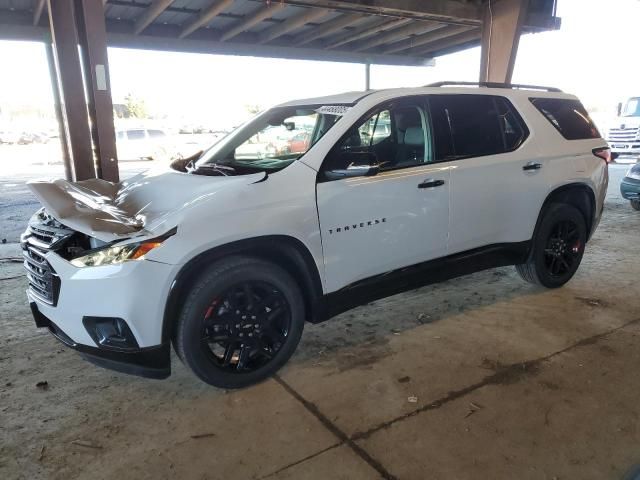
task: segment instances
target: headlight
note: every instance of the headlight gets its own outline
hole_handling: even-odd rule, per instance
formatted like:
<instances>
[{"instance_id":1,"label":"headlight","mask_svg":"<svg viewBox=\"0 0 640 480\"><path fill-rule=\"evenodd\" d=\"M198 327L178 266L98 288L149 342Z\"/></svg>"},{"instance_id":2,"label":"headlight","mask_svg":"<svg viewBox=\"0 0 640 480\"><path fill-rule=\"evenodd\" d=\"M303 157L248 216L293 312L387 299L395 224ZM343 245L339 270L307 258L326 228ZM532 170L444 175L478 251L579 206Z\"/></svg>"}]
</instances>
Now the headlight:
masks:
<instances>
[{"instance_id":1,"label":"headlight","mask_svg":"<svg viewBox=\"0 0 640 480\"><path fill-rule=\"evenodd\" d=\"M126 261L142 259L146 253L160 246L163 242L156 240L144 242L119 246L112 246L93 251L83 256L72 259L71 262L75 267L86 267L119 264Z\"/></svg>"}]
</instances>

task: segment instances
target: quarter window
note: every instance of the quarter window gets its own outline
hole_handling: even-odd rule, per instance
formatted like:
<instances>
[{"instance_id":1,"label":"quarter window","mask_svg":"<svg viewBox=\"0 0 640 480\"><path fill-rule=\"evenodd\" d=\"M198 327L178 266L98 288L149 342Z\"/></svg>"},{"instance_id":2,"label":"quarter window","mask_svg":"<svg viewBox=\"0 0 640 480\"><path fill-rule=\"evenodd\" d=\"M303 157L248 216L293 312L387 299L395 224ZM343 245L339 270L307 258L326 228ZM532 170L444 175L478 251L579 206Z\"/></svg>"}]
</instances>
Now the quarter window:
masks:
<instances>
[{"instance_id":1,"label":"quarter window","mask_svg":"<svg viewBox=\"0 0 640 480\"><path fill-rule=\"evenodd\" d=\"M566 140L572 140L596 138L600 138L600 134L583 105L577 100L553 98L531 98L530 100L533 104L545 117L563 136Z\"/></svg>"}]
</instances>

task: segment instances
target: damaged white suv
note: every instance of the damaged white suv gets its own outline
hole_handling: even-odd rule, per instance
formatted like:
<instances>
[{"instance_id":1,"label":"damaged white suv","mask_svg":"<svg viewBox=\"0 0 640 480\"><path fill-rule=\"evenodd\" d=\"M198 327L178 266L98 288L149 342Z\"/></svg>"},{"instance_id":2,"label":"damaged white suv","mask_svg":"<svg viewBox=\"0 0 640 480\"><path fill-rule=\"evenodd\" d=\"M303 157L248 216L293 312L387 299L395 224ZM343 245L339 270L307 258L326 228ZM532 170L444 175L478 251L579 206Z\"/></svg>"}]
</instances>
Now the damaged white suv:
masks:
<instances>
[{"instance_id":1,"label":"damaged white suv","mask_svg":"<svg viewBox=\"0 0 640 480\"><path fill-rule=\"evenodd\" d=\"M360 304L419 286L492 267L514 265L525 280L550 288L561 286L573 276L601 216L607 186L609 150L578 99L554 89L487 84L471 86L437 84L422 88L359 92L290 102L264 112L190 161L138 175L117 185L103 180L34 182L29 185L44 207L32 217L22 242L29 283L28 295L36 323L95 363L121 371L159 378L170 376L170 345L199 378L212 385L229 388L246 386L270 376L289 359L298 344L305 321L319 322Z\"/></svg>"}]
</instances>

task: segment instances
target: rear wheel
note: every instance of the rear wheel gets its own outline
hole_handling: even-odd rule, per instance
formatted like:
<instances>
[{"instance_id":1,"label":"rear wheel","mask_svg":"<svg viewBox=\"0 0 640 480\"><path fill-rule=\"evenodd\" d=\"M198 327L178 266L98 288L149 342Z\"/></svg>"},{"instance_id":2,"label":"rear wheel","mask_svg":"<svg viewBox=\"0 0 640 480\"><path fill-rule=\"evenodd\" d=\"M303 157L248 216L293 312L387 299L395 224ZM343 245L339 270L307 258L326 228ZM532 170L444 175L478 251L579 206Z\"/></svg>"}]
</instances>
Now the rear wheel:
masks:
<instances>
[{"instance_id":1,"label":"rear wheel","mask_svg":"<svg viewBox=\"0 0 640 480\"><path fill-rule=\"evenodd\" d=\"M528 262L515 267L522 278L529 282L549 288L557 288L568 282L573 276L579 267L584 251L587 236L585 219L579 209L567 204L551 204L546 210L532 243L532 250Z\"/></svg>"},{"instance_id":2,"label":"rear wheel","mask_svg":"<svg viewBox=\"0 0 640 480\"><path fill-rule=\"evenodd\" d=\"M241 388L261 381L273 374L290 358L298 344L303 330L305 314L301 292L289 274L276 265L258 259L234 257L215 264L195 283L183 306L174 340L174 345L180 357L200 379L214 386L225 388Z\"/></svg>"},{"instance_id":3,"label":"rear wheel","mask_svg":"<svg viewBox=\"0 0 640 480\"><path fill-rule=\"evenodd\" d=\"M640 211L640 200L631 200L630 203L632 208L637 211Z\"/></svg>"}]
</instances>

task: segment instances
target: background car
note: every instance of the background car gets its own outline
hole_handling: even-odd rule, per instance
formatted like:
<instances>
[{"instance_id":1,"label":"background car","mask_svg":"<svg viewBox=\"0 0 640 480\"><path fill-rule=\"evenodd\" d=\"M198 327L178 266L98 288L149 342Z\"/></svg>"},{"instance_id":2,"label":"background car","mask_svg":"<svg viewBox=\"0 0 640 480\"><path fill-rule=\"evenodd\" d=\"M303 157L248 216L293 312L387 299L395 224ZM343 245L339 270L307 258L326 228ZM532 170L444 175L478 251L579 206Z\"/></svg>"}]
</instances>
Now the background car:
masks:
<instances>
[{"instance_id":1,"label":"background car","mask_svg":"<svg viewBox=\"0 0 640 480\"><path fill-rule=\"evenodd\" d=\"M119 160L170 160L175 156L167 135L164 131L159 129L131 128L132 129L118 130L116 133L116 143Z\"/></svg>"},{"instance_id":2,"label":"background car","mask_svg":"<svg viewBox=\"0 0 640 480\"><path fill-rule=\"evenodd\" d=\"M5 130L6 131L0 131L0 143L13 144L18 143L21 137L21 133L18 132Z\"/></svg>"},{"instance_id":3,"label":"background car","mask_svg":"<svg viewBox=\"0 0 640 480\"><path fill-rule=\"evenodd\" d=\"M303 153L307 151L309 147L310 135L307 131L303 131L293 136L288 142L289 151L292 153Z\"/></svg>"},{"instance_id":4,"label":"background car","mask_svg":"<svg viewBox=\"0 0 640 480\"><path fill-rule=\"evenodd\" d=\"M622 197L630 201L631 206L635 210L640 211L640 164L636 164L630 168L626 175L622 180L620 188Z\"/></svg>"}]
</instances>

